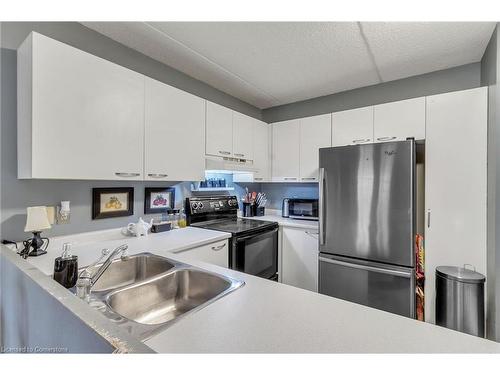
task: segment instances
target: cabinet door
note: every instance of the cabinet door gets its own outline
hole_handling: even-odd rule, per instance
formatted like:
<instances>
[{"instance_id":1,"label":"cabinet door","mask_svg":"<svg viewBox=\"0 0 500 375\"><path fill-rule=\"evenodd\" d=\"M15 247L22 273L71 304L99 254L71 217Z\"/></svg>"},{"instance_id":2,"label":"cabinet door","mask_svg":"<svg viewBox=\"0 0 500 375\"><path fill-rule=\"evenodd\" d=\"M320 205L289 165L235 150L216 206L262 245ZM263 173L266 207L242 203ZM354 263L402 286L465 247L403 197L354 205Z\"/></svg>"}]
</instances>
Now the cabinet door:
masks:
<instances>
[{"instance_id":1,"label":"cabinet door","mask_svg":"<svg viewBox=\"0 0 500 375\"><path fill-rule=\"evenodd\" d=\"M282 282L286 284L317 292L318 290L318 231L283 227L282 272Z\"/></svg>"},{"instance_id":2,"label":"cabinet door","mask_svg":"<svg viewBox=\"0 0 500 375\"><path fill-rule=\"evenodd\" d=\"M319 149L325 147L331 147L331 114L324 114L326 115L316 116L300 119L300 180L304 182L314 182L318 181L319 161Z\"/></svg>"},{"instance_id":3,"label":"cabinet door","mask_svg":"<svg viewBox=\"0 0 500 375\"><path fill-rule=\"evenodd\" d=\"M373 142L373 107L366 107L362 108L345 111L332 113L332 146L340 146L367 143Z\"/></svg>"},{"instance_id":4,"label":"cabinet door","mask_svg":"<svg viewBox=\"0 0 500 375\"><path fill-rule=\"evenodd\" d=\"M426 271L425 295L426 320L434 323L435 299L435 266L447 265L458 266L471 263L479 273L486 275L487 197L487 87L481 88L432 96L427 98L426 120L425 193L426 218L425 231Z\"/></svg>"},{"instance_id":5,"label":"cabinet door","mask_svg":"<svg viewBox=\"0 0 500 375\"><path fill-rule=\"evenodd\" d=\"M216 265L223 267L228 268L228 259L229 255L228 246L228 241L226 240L213 243L203 246L195 248L184 250L176 253L179 257L180 260L189 263L189 261L199 261L208 263Z\"/></svg>"},{"instance_id":6,"label":"cabinet door","mask_svg":"<svg viewBox=\"0 0 500 375\"><path fill-rule=\"evenodd\" d=\"M253 129L254 119L250 117L237 112L233 112L233 156L236 158L246 159L249 160L253 160L254 156L253 147Z\"/></svg>"},{"instance_id":7,"label":"cabinet door","mask_svg":"<svg viewBox=\"0 0 500 375\"><path fill-rule=\"evenodd\" d=\"M233 111L229 109L211 102L207 102L206 107L206 154L216 156L233 156Z\"/></svg>"},{"instance_id":8,"label":"cabinet door","mask_svg":"<svg viewBox=\"0 0 500 375\"><path fill-rule=\"evenodd\" d=\"M374 106L374 136L375 142L379 142L405 140L409 137L413 137L417 140L425 139L425 97L412 99Z\"/></svg>"},{"instance_id":9,"label":"cabinet door","mask_svg":"<svg viewBox=\"0 0 500 375\"><path fill-rule=\"evenodd\" d=\"M271 146L270 142L271 126L259 120L254 120L253 127L254 163L254 168L256 169L253 180L256 182L262 182L269 181L270 177L271 154L270 150Z\"/></svg>"},{"instance_id":10,"label":"cabinet door","mask_svg":"<svg viewBox=\"0 0 500 375\"><path fill-rule=\"evenodd\" d=\"M130 179L143 180L144 105L144 76L105 60L39 34L32 33L32 140L33 144L32 165L32 178L83 179Z\"/></svg>"},{"instance_id":11,"label":"cabinet door","mask_svg":"<svg viewBox=\"0 0 500 375\"><path fill-rule=\"evenodd\" d=\"M300 174L299 165L300 159L299 155L300 141L300 120L290 120L272 124L273 129L272 138L272 181L298 182Z\"/></svg>"},{"instance_id":12,"label":"cabinet door","mask_svg":"<svg viewBox=\"0 0 500 375\"><path fill-rule=\"evenodd\" d=\"M205 161L204 152L205 108L205 100L152 79L146 78L145 112L145 180L191 181L202 180L204 176ZM189 145L188 150L185 145Z\"/></svg>"}]
</instances>

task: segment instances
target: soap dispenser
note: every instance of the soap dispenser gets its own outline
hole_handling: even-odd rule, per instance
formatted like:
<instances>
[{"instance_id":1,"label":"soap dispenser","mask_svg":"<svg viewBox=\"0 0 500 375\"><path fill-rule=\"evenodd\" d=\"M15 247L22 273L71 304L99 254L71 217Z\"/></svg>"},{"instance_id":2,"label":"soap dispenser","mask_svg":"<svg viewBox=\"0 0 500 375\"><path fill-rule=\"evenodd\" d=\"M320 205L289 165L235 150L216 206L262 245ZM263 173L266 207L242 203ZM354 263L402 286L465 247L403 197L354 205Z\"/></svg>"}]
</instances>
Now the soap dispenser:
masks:
<instances>
[{"instance_id":1,"label":"soap dispenser","mask_svg":"<svg viewBox=\"0 0 500 375\"><path fill-rule=\"evenodd\" d=\"M56 281L62 285L67 288L71 288L75 286L78 278L78 257L71 254L71 243L63 243L63 251L61 256L55 259L53 277Z\"/></svg>"}]
</instances>

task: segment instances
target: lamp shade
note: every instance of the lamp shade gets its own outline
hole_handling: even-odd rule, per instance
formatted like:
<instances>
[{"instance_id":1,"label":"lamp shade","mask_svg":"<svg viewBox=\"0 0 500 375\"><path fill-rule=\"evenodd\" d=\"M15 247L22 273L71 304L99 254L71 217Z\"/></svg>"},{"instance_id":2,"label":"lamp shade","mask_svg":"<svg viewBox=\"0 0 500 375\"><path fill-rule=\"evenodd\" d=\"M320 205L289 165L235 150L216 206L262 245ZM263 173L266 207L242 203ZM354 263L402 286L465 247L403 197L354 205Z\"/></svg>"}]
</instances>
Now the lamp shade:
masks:
<instances>
[{"instance_id":1,"label":"lamp shade","mask_svg":"<svg viewBox=\"0 0 500 375\"><path fill-rule=\"evenodd\" d=\"M34 207L27 207L27 219L25 228L25 232L35 232L40 231L51 228L48 218L47 211L45 206L36 206Z\"/></svg>"}]
</instances>

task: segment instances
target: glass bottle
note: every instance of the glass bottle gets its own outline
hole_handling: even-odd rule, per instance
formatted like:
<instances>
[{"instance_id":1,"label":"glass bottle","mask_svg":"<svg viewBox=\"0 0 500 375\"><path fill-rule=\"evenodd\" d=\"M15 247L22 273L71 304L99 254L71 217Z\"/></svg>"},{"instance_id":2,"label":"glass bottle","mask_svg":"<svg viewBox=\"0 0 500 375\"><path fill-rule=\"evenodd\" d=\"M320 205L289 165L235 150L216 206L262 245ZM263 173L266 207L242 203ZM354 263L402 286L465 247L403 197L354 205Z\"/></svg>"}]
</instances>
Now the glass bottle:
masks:
<instances>
[{"instance_id":1,"label":"glass bottle","mask_svg":"<svg viewBox=\"0 0 500 375\"><path fill-rule=\"evenodd\" d=\"M183 208L181 208L179 215L178 224L179 228L184 228L187 226L187 222L186 215Z\"/></svg>"}]
</instances>

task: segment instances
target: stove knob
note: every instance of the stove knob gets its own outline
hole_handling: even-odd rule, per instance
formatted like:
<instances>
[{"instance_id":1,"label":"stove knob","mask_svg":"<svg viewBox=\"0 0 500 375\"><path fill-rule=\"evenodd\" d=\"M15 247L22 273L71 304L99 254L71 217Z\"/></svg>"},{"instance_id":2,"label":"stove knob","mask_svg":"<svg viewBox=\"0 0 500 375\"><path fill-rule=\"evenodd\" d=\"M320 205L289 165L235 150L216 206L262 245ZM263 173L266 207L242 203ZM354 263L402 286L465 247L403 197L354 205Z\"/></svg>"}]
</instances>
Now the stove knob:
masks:
<instances>
[{"instance_id":1,"label":"stove knob","mask_svg":"<svg viewBox=\"0 0 500 375\"><path fill-rule=\"evenodd\" d=\"M192 209L196 210L198 207L198 203L194 202L192 204Z\"/></svg>"},{"instance_id":2,"label":"stove knob","mask_svg":"<svg viewBox=\"0 0 500 375\"><path fill-rule=\"evenodd\" d=\"M204 207L203 202L200 202L198 206L199 209L202 209Z\"/></svg>"}]
</instances>

